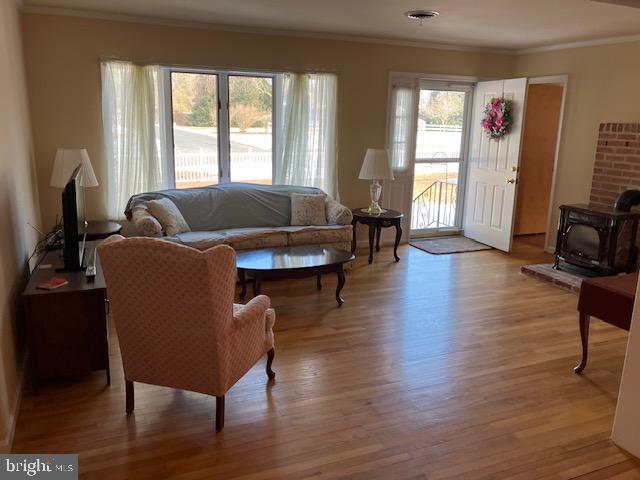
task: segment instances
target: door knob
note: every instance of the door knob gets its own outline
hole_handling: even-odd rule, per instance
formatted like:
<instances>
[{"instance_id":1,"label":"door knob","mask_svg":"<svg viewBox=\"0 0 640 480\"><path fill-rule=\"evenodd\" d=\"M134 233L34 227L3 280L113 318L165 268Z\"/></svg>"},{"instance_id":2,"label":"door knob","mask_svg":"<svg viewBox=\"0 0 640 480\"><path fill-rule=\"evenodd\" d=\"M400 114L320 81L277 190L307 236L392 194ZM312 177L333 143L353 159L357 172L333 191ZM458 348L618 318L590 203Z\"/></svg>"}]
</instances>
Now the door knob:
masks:
<instances>
[{"instance_id":1,"label":"door knob","mask_svg":"<svg viewBox=\"0 0 640 480\"><path fill-rule=\"evenodd\" d=\"M507 184L514 184L516 183L516 179L512 178L508 179L506 181Z\"/></svg>"}]
</instances>

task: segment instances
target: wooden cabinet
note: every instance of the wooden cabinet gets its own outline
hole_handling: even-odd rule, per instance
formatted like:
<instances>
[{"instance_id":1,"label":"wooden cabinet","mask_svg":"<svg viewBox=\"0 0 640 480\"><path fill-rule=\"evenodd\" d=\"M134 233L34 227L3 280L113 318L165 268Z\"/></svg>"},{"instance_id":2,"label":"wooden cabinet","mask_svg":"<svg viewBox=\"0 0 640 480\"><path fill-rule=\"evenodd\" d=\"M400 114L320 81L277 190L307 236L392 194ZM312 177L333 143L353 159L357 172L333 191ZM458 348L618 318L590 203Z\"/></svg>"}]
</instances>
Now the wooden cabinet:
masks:
<instances>
[{"instance_id":1,"label":"wooden cabinet","mask_svg":"<svg viewBox=\"0 0 640 480\"><path fill-rule=\"evenodd\" d=\"M103 275L98 262L96 279L87 279L84 272L56 272L62 265L61 251L49 252L34 271L24 292L26 331L30 362L30 373L35 392L42 380L86 374L96 370L105 370L107 375L107 383L110 383L106 289ZM54 276L66 278L70 283L51 291L37 289L36 285L49 279ZM88 242L86 258L90 257L90 250L95 248L98 242Z\"/></svg>"}]
</instances>

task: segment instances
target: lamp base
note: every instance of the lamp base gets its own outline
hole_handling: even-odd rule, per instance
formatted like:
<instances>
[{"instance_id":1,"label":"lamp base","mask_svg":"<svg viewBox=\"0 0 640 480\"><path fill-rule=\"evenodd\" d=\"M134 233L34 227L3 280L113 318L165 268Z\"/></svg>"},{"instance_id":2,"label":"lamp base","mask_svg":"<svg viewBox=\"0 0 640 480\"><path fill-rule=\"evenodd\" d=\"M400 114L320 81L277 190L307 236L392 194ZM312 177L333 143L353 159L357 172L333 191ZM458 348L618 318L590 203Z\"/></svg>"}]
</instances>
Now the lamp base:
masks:
<instances>
[{"instance_id":1,"label":"lamp base","mask_svg":"<svg viewBox=\"0 0 640 480\"><path fill-rule=\"evenodd\" d=\"M382 208L376 203L375 205L373 204L366 208L362 208L361 211L371 214L380 214L388 212L387 211L387 210Z\"/></svg>"},{"instance_id":2,"label":"lamp base","mask_svg":"<svg viewBox=\"0 0 640 480\"><path fill-rule=\"evenodd\" d=\"M382 189L382 185L376 180L373 180L370 186L370 194L371 202L368 208L362 210L367 213L372 214L378 214L385 213L387 210L380 208L379 201Z\"/></svg>"}]
</instances>

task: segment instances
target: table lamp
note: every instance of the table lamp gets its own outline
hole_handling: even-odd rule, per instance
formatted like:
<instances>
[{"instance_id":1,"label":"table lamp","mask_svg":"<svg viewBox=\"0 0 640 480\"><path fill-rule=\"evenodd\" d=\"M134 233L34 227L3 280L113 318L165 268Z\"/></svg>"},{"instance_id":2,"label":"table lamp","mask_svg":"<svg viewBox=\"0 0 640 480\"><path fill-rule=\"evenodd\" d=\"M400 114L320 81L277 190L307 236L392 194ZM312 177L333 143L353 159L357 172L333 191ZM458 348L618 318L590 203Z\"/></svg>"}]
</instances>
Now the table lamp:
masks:
<instances>
[{"instance_id":1,"label":"table lamp","mask_svg":"<svg viewBox=\"0 0 640 480\"><path fill-rule=\"evenodd\" d=\"M378 203L382 192L382 186L378 180L394 180L393 170L390 163L388 151L385 149L380 149L368 148L366 152L362 166L359 175L358 179L373 180L370 189L371 205L366 209L362 210L368 213L377 214L386 212L386 210L382 209Z\"/></svg>"},{"instance_id":2,"label":"table lamp","mask_svg":"<svg viewBox=\"0 0 640 480\"><path fill-rule=\"evenodd\" d=\"M86 149L71 149L59 148L56 153L55 159L50 181L50 186L58 188L65 188L66 185L75 169L81 164L83 167L82 178L80 184L84 187L94 187L99 186Z\"/></svg>"}]
</instances>

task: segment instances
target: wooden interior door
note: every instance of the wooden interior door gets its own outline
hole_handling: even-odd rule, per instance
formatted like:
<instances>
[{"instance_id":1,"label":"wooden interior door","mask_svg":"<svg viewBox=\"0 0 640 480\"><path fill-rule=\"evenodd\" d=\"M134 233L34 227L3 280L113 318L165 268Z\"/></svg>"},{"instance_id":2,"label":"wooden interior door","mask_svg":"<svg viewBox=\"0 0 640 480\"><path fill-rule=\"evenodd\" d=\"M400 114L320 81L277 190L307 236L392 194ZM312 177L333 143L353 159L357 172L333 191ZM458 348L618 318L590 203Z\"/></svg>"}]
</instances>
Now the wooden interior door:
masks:
<instances>
[{"instance_id":1,"label":"wooden interior door","mask_svg":"<svg viewBox=\"0 0 640 480\"><path fill-rule=\"evenodd\" d=\"M471 129L471 140L467 176L466 203L464 217L464 232L465 236L504 251L510 251L512 240L516 197L517 175L519 165L523 120L526 103L527 78L479 82L475 90ZM512 116L513 120L510 132L499 140L489 140L481 126L485 106L494 98L504 98L513 102Z\"/></svg>"},{"instance_id":2,"label":"wooden interior door","mask_svg":"<svg viewBox=\"0 0 640 480\"><path fill-rule=\"evenodd\" d=\"M514 234L519 235L545 233L547 228L548 213L559 127L564 86L559 84L530 84L528 88L525 118L525 127L523 135L517 196Z\"/></svg>"}]
</instances>

